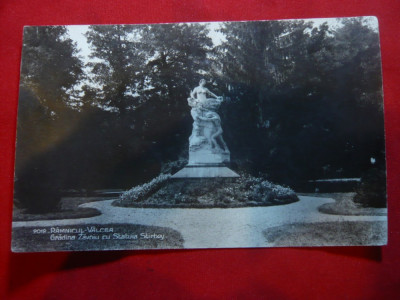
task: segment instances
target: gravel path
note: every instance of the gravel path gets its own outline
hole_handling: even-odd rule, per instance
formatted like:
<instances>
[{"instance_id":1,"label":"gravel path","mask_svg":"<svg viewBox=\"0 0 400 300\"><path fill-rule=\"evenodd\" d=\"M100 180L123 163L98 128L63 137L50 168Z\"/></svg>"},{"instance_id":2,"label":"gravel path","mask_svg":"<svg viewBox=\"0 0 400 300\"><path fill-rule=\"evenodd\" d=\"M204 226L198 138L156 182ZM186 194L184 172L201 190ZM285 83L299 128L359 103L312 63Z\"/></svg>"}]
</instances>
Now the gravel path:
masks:
<instances>
[{"instance_id":1,"label":"gravel path","mask_svg":"<svg viewBox=\"0 0 400 300\"><path fill-rule=\"evenodd\" d=\"M211 248L250 247L261 247L270 246L265 240L262 231L269 228L294 223L336 222L345 221L386 221L386 216L346 216L322 214L316 208L325 203L334 202L334 199L300 196L300 201L286 205L263 207L230 208L194 209L181 209L127 208L111 206L113 200L85 203L81 207L92 207L100 210L102 215L90 218L78 219L55 220L20 222L13 222L13 227L30 226L34 227L89 224L101 224L124 223L159 226L171 228L180 231L185 241L184 248Z\"/></svg>"}]
</instances>

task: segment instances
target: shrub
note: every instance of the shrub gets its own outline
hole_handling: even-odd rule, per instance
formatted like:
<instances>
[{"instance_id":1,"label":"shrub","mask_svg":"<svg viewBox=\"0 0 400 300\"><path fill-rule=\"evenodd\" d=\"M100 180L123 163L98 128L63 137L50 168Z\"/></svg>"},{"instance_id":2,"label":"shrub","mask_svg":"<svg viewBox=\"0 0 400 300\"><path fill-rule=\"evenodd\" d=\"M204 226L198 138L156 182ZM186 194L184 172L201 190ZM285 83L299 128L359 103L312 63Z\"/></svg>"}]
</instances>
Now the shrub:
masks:
<instances>
[{"instance_id":1,"label":"shrub","mask_svg":"<svg viewBox=\"0 0 400 300\"><path fill-rule=\"evenodd\" d=\"M168 174L173 174L177 172L186 166L188 162L187 159L181 158L177 159L179 160L174 161L170 161L162 164L161 169L161 173Z\"/></svg>"},{"instance_id":2,"label":"shrub","mask_svg":"<svg viewBox=\"0 0 400 300\"><path fill-rule=\"evenodd\" d=\"M288 204L299 200L294 191L289 188L274 184L262 178L243 174L238 178L203 178L193 179L173 180L166 182L170 175L161 175L149 182L140 186L135 187L121 195L120 200L114 203L118 206L147 207L185 207L189 208L226 207L265 206L271 205Z\"/></svg>"},{"instance_id":3,"label":"shrub","mask_svg":"<svg viewBox=\"0 0 400 300\"><path fill-rule=\"evenodd\" d=\"M358 203L364 207L372 207L381 208L386 207L386 173L384 169L380 168L375 168L370 170L361 178L361 182L356 190L356 194L354 198L354 202Z\"/></svg>"},{"instance_id":4,"label":"shrub","mask_svg":"<svg viewBox=\"0 0 400 300\"><path fill-rule=\"evenodd\" d=\"M54 178L55 176L48 172L46 172L39 168L32 168L19 179L15 183L15 203L18 208L27 209L27 213L44 213L56 211L59 207L59 204L61 200L61 196L60 189L56 182L49 178Z\"/></svg>"},{"instance_id":5,"label":"shrub","mask_svg":"<svg viewBox=\"0 0 400 300\"><path fill-rule=\"evenodd\" d=\"M151 194L158 190L162 185L164 182L168 180L171 176L171 174L160 174L159 176L153 179L149 182L142 185L136 186L120 195L119 199L121 203L132 202L136 202L140 201Z\"/></svg>"}]
</instances>

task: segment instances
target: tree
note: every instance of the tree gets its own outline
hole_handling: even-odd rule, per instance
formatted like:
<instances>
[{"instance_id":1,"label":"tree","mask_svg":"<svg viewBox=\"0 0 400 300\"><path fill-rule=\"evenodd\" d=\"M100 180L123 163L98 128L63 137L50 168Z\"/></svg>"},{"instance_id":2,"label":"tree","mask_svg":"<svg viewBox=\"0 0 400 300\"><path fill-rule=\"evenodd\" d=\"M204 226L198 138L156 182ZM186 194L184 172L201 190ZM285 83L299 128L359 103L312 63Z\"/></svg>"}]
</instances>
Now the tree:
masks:
<instances>
[{"instance_id":1,"label":"tree","mask_svg":"<svg viewBox=\"0 0 400 300\"><path fill-rule=\"evenodd\" d=\"M290 156L292 150L289 143L291 135L288 131L285 139L278 131L290 128L282 117L282 112L288 108L284 101L289 97L284 95L302 83L291 81L297 65L304 56L309 36L305 31L310 28L310 24L302 21L294 21L290 22L266 22L226 23L222 30L226 38L226 42L222 44L219 50L221 63L222 77L221 81L225 83L229 91L228 95L233 104L226 106L226 114L230 116L226 125L235 133L247 132L244 136L228 137L235 153L244 153L244 161L252 161L255 173L267 169L271 170L271 166L265 164L274 160L276 165L274 174L279 169L290 169L278 164L280 159L273 157L279 153L282 159L287 161L285 154ZM277 143L280 138L281 146Z\"/></svg>"},{"instance_id":2,"label":"tree","mask_svg":"<svg viewBox=\"0 0 400 300\"><path fill-rule=\"evenodd\" d=\"M140 26L126 25L114 25L104 26L92 25L86 34L87 40L91 47L92 51L91 57L94 61L89 62L90 73L97 90L100 101L99 105L117 110L120 115L124 115L129 108L134 108L139 104L139 99L136 95L137 91L137 85L141 78L144 66L144 55L140 47L140 43L138 33Z\"/></svg>"},{"instance_id":3,"label":"tree","mask_svg":"<svg viewBox=\"0 0 400 300\"><path fill-rule=\"evenodd\" d=\"M72 108L76 98L75 86L83 76L82 63L77 55L76 46L68 36L65 26L48 26L44 27L25 27L24 34L18 118L17 132L16 173L15 191L17 200L23 207L35 212L41 212L55 209L60 199L60 192L59 188L63 183L59 175L64 173L57 162L61 159L56 156L50 155L55 144L58 144L73 131L74 125L75 112Z\"/></svg>"},{"instance_id":4,"label":"tree","mask_svg":"<svg viewBox=\"0 0 400 300\"><path fill-rule=\"evenodd\" d=\"M92 50L91 61L87 64L89 72L88 77L93 80L81 88L84 92L82 99L84 111L91 111L92 116L86 120L85 129L70 142L75 145L79 139L87 148L87 152L97 154L90 154L90 158L80 164L88 166L83 174L98 172L94 160L107 161L107 164L101 163L109 174L114 174L112 181L100 183L99 178L99 185L124 185L128 181L133 184L148 180L159 172L162 162L176 159L187 140L190 133L191 122L186 100L195 81L199 80L199 75L207 66L207 48L211 47L211 40L204 25L192 24L164 24L162 25L136 26L121 25L111 26L90 26L86 36ZM97 127L99 132L89 134ZM99 154L94 149L102 149ZM139 172L140 176L131 177ZM92 107L97 107L101 112Z\"/></svg>"},{"instance_id":5,"label":"tree","mask_svg":"<svg viewBox=\"0 0 400 300\"><path fill-rule=\"evenodd\" d=\"M200 24L165 24L161 25L153 25L143 28L142 37L143 48L146 54L146 64L141 91L146 103L139 111L140 115L137 119L138 127L143 129L143 136L151 141L158 140L167 148L171 148L171 141L166 136L173 137L175 148L186 144L191 127L190 111L187 104L187 100L190 91L200 79L208 70L210 66L207 54L211 48L212 42L209 36L207 26Z\"/></svg>"},{"instance_id":6,"label":"tree","mask_svg":"<svg viewBox=\"0 0 400 300\"><path fill-rule=\"evenodd\" d=\"M81 61L77 54L76 44L68 37L66 26L29 26L24 28L24 34L21 69L21 85L32 92L42 105L48 109L50 113L56 114L65 109L65 106L71 103L74 99L74 87L82 78L83 74Z\"/></svg>"},{"instance_id":7,"label":"tree","mask_svg":"<svg viewBox=\"0 0 400 300\"><path fill-rule=\"evenodd\" d=\"M180 97L186 100L188 91L197 83L203 74L207 73L209 67L209 63L207 59L207 53L211 49L212 43L211 39L208 35L208 30L205 25L199 24L166 24L162 25L151 25L143 29L142 38L143 47L146 52L148 61L144 80L149 83L148 89L145 90L147 95L151 95L166 99L176 97Z\"/></svg>"},{"instance_id":8,"label":"tree","mask_svg":"<svg viewBox=\"0 0 400 300\"><path fill-rule=\"evenodd\" d=\"M224 123L231 133L227 132L227 139L233 154L238 152L236 163L245 165L255 173L266 172L276 181L288 184L297 183L302 180L331 177L357 177L370 167L369 157L382 157L383 147L383 120L381 90L379 58L379 41L376 33L361 18L345 22L334 31L327 23L315 28L310 22L299 21L271 22L226 23L222 30L227 40L219 49L220 73L219 80L226 85L227 95L232 101L223 105L221 115L228 115Z\"/></svg>"}]
</instances>

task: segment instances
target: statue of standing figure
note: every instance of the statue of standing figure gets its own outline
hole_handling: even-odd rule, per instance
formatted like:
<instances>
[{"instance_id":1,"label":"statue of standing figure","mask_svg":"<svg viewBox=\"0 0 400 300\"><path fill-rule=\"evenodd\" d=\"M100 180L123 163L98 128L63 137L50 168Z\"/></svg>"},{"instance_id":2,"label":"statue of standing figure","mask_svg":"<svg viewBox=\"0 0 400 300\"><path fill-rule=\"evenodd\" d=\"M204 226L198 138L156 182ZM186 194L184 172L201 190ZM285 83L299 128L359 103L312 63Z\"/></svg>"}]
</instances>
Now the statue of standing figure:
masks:
<instances>
[{"instance_id":1,"label":"statue of standing figure","mask_svg":"<svg viewBox=\"0 0 400 300\"><path fill-rule=\"evenodd\" d=\"M222 135L223 131L221 125L221 119L217 112L216 112L223 101L223 98L214 94L210 90L205 87L206 81L201 79L198 87L195 87L188 98L188 103L191 108L191 115L193 119L193 127L192 134L189 139L189 164L211 164L215 163L219 164L224 163L229 163L230 159L230 153ZM212 97L207 98L208 95Z\"/></svg>"},{"instance_id":2,"label":"statue of standing figure","mask_svg":"<svg viewBox=\"0 0 400 300\"><path fill-rule=\"evenodd\" d=\"M173 179L186 178L233 178L240 176L228 167L230 160L230 153L222 135L223 131L221 125L221 119L217 111L224 99L216 95L205 87L206 80L202 79L197 87L192 90L188 99L188 103L191 108L191 115L193 118L193 126L192 133L189 139L189 160L187 165L172 176Z\"/></svg>"}]
</instances>

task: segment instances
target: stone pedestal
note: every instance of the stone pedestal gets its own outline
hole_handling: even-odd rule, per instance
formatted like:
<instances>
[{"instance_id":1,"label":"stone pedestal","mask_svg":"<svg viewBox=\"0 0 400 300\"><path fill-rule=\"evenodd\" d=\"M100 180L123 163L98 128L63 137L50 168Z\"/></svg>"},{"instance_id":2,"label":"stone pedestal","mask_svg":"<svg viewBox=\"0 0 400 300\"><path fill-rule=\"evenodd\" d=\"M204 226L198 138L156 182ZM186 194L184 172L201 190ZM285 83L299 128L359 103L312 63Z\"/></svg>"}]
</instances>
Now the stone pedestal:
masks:
<instances>
[{"instance_id":1,"label":"stone pedestal","mask_svg":"<svg viewBox=\"0 0 400 300\"><path fill-rule=\"evenodd\" d=\"M215 178L219 177L228 178L232 178L239 177L239 175L227 167L230 161L230 155L229 151L221 153L214 153L210 150L205 149L198 151L189 151L189 162L187 166L172 176L173 179L180 178Z\"/></svg>"},{"instance_id":2,"label":"stone pedestal","mask_svg":"<svg viewBox=\"0 0 400 300\"><path fill-rule=\"evenodd\" d=\"M191 166L189 165L179 171L171 177L172 179L183 178L231 178L240 177L239 175L227 167L225 166L220 166L216 165L214 166L210 165L198 166Z\"/></svg>"},{"instance_id":3,"label":"stone pedestal","mask_svg":"<svg viewBox=\"0 0 400 300\"><path fill-rule=\"evenodd\" d=\"M202 150L194 151L190 151L189 149L189 160L188 164L189 166L193 166L209 164L229 164L230 162L230 155L229 151L223 152L218 152L216 153L209 149L200 149Z\"/></svg>"}]
</instances>

